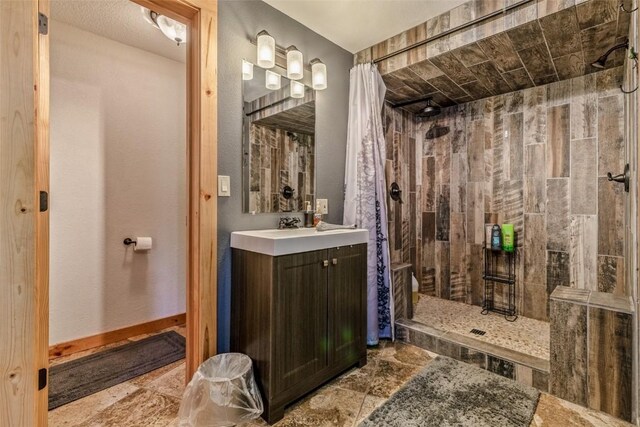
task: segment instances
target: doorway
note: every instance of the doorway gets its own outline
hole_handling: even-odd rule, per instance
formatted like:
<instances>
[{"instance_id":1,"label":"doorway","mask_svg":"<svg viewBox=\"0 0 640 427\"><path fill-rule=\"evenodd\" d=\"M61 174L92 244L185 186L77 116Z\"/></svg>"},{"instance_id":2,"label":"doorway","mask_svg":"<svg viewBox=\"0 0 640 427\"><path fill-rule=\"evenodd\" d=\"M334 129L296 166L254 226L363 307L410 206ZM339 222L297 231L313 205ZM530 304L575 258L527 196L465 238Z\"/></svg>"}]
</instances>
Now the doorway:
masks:
<instances>
[{"instance_id":1,"label":"doorway","mask_svg":"<svg viewBox=\"0 0 640 427\"><path fill-rule=\"evenodd\" d=\"M2 281L7 287L1 300L3 309L0 313L0 337L11 344L0 347L0 370L3 374L0 396L0 425L47 425L48 314L49 230L49 42L46 26L51 7L48 0L1 2L0 11L0 61L3 65L2 84L3 99L0 116L16 118L11 127L3 123L1 135L3 177L13 177L0 181L4 201L1 216L3 241L21 243L2 246ZM215 0L180 0L169 2L158 0L136 0L137 3L188 25L190 42L187 54L187 167L188 171L187 244L187 326L186 377L190 378L201 362L216 353L217 236L216 213L217 137L216 128L217 4ZM55 201L55 194L50 194L51 202Z\"/></svg>"}]
</instances>

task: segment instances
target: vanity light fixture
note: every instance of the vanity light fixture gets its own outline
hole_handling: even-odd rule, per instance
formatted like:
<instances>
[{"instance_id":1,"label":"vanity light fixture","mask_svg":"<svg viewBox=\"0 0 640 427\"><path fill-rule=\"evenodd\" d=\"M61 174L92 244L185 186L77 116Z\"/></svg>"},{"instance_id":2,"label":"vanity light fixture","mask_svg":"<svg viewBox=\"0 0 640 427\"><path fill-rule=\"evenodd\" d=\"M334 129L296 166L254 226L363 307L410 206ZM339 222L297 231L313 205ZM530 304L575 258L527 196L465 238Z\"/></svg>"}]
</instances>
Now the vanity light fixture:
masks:
<instances>
[{"instance_id":1,"label":"vanity light fixture","mask_svg":"<svg viewBox=\"0 0 640 427\"><path fill-rule=\"evenodd\" d=\"M290 96L293 98L303 98L305 94L305 88L304 84L294 80L293 79L290 83Z\"/></svg>"},{"instance_id":2,"label":"vanity light fixture","mask_svg":"<svg viewBox=\"0 0 640 427\"><path fill-rule=\"evenodd\" d=\"M267 31L263 30L258 33L257 38L257 64L261 67L267 69L275 67L275 59L276 49L275 40Z\"/></svg>"},{"instance_id":3,"label":"vanity light fixture","mask_svg":"<svg viewBox=\"0 0 640 427\"><path fill-rule=\"evenodd\" d=\"M310 61L312 69L312 86L314 90L323 90L327 88L327 72L326 65L319 59L316 58Z\"/></svg>"},{"instance_id":4,"label":"vanity light fixture","mask_svg":"<svg viewBox=\"0 0 640 427\"><path fill-rule=\"evenodd\" d=\"M303 78L303 71L304 67L303 54L296 47L292 45L286 49L287 71L287 77L292 80L298 80Z\"/></svg>"},{"instance_id":5,"label":"vanity light fixture","mask_svg":"<svg viewBox=\"0 0 640 427\"><path fill-rule=\"evenodd\" d=\"M168 38L176 42L178 46L182 43L185 43L187 38L187 27L186 25L149 9L145 7L141 6L141 11L144 19L151 25L158 29Z\"/></svg>"},{"instance_id":6,"label":"vanity light fixture","mask_svg":"<svg viewBox=\"0 0 640 427\"><path fill-rule=\"evenodd\" d=\"M280 89L281 87L281 78L280 74L267 70L265 74L265 84L267 89L276 90Z\"/></svg>"},{"instance_id":7,"label":"vanity light fixture","mask_svg":"<svg viewBox=\"0 0 640 427\"><path fill-rule=\"evenodd\" d=\"M243 59L242 62L242 79L245 80L252 80L253 78L253 64L250 62Z\"/></svg>"}]
</instances>

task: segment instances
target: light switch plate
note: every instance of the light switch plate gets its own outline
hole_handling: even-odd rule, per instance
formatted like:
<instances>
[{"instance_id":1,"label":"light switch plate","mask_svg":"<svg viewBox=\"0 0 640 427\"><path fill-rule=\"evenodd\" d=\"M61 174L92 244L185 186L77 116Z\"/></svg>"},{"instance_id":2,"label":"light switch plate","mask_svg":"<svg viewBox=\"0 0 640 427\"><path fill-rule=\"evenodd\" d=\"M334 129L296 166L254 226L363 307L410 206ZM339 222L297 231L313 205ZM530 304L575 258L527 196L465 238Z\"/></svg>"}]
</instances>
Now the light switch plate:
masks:
<instances>
[{"instance_id":1,"label":"light switch plate","mask_svg":"<svg viewBox=\"0 0 640 427\"><path fill-rule=\"evenodd\" d=\"M230 178L229 176L225 176L219 175L218 178L218 196L221 197L230 197L231 193L230 184Z\"/></svg>"},{"instance_id":2,"label":"light switch plate","mask_svg":"<svg viewBox=\"0 0 640 427\"><path fill-rule=\"evenodd\" d=\"M329 214L328 213L328 199L317 199L317 203L318 209L320 214L325 215Z\"/></svg>"}]
</instances>

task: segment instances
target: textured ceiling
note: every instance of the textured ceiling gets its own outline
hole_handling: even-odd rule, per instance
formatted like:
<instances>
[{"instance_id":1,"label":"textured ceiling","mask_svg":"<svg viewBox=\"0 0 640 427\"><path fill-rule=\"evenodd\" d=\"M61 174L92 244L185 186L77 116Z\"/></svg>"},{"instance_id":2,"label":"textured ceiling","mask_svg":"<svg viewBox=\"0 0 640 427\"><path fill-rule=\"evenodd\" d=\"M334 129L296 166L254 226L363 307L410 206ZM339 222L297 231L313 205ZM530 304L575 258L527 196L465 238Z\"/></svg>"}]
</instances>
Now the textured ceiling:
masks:
<instances>
[{"instance_id":1,"label":"textured ceiling","mask_svg":"<svg viewBox=\"0 0 640 427\"><path fill-rule=\"evenodd\" d=\"M348 51L353 53L386 39L408 28L416 25L457 6L466 0L263 0L267 3L324 37Z\"/></svg>"},{"instance_id":2,"label":"textured ceiling","mask_svg":"<svg viewBox=\"0 0 640 427\"><path fill-rule=\"evenodd\" d=\"M51 20L59 21L119 42L131 46L180 62L185 62L186 56L186 45L178 46L166 37L158 30L145 21L140 10L140 6L128 0L51 0ZM55 32L55 22L53 22L51 31Z\"/></svg>"}]
</instances>

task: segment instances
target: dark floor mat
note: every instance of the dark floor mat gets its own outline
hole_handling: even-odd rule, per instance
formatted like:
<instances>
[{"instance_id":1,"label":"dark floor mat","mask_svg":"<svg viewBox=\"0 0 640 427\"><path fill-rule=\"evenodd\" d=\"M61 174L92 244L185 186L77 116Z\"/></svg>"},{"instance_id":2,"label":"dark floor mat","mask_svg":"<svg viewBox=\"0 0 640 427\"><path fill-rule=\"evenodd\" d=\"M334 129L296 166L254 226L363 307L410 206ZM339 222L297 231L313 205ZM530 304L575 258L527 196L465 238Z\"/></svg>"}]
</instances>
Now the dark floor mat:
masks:
<instances>
[{"instance_id":1,"label":"dark floor mat","mask_svg":"<svg viewBox=\"0 0 640 427\"><path fill-rule=\"evenodd\" d=\"M50 369L49 380L49 411L56 408L113 386L185 358L186 339L175 331L169 331L84 357L54 366Z\"/></svg>"}]
</instances>

